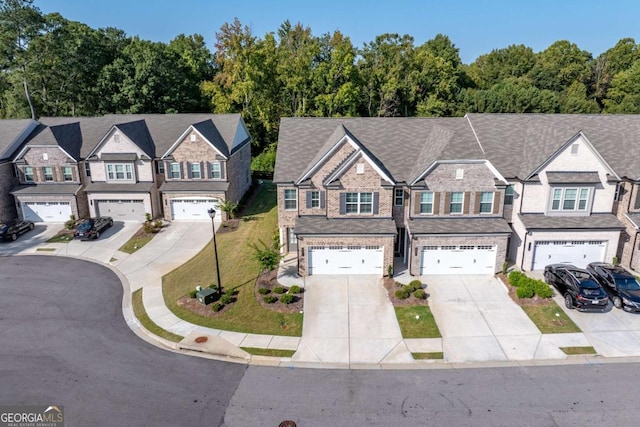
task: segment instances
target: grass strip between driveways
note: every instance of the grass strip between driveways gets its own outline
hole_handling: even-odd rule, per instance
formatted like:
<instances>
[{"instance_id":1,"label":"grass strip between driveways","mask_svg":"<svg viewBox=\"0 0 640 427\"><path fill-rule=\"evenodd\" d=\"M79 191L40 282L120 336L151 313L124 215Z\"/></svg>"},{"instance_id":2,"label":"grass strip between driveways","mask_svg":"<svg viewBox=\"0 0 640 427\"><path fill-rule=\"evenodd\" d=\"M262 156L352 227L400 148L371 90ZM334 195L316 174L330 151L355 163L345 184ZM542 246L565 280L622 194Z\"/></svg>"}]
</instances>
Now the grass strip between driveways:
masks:
<instances>
[{"instance_id":1,"label":"grass strip between driveways","mask_svg":"<svg viewBox=\"0 0 640 427\"><path fill-rule=\"evenodd\" d=\"M566 333L582 332L579 328L566 314L557 304L553 299L551 304L538 306L524 305L521 306L524 311L543 334Z\"/></svg>"},{"instance_id":2,"label":"grass strip between driveways","mask_svg":"<svg viewBox=\"0 0 640 427\"><path fill-rule=\"evenodd\" d=\"M73 232L61 232L48 239L45 243L69 243L74 237L72 233Z\"/></svg>"},{"instance_id":3,"label":"grass strip between driveways","mask_svg":"<svg viewBox=\"0 0 640 427\"><path fill-rule=\"evenodd\" d=\"M254 294L255 282L260 268L258 262L253 259L253 250L248 244L262 241L269 244L277 231L277 195L275 185L268 180L257 188L258 193L243 214L244 220L240 220L237 230L230 232L218 233L216 236L222 286L224 290L234 289L238 291L237 299L228 309L214 318L199 315L179 306L176 301L199 285L205 287L216 282L213 242L209 243L203 250L183 265L163 277L163 294L166 304L173 313L184 320L199 325L224 330L259 334L301 336L303 315L301 313L289 314L281 313L263 308L257 301Z\"/></svg>"},{"instance_id":4,"label":"grass strip between driveways","mask_svg":"<svg viewBox=\"0 0 640 427\"><path fill-rule=\"evenodd\" d=\"M441 334L429 307L427 306L410 306L406 307L395 307L396 316L398 320L402 334L404 338L440 338Z\"/></svg>"},{"instance_id":5,"label":"grass strip between driveways","mask_svg":"<svg viewBox=\"0 0 640 427\"><path fill-rule=\"evenodd\" d=\"M597 354L597 353L594 347L590 346L577 346L573 347L560 347L560 348L564 353L568 355L572 355Z\"/></svg>"},{"instance_id":6,"label":"grass strip between driveways","mask_svg":"<svg viewBox=\"0 0 640 427\"><path fill-rule=\"evenodd\" d=\"M132 295L132 302L134 314L140 322L147 330L155 335L173 342L180 342L184 337L172 333L162 328L152 321L147 314L143 304L142 292L142 288L135 291Z\"/></svg>"},{"instance_id":7,"label":"grass strip between driveways","mask_svg":"<svg viewBox=\"0 0 640 427\"><path fill-rule=\"evenodd\" d=\"M248 353L253 355L275 357L292 357L295 352L294 350L288 350L270 349L247 347L239 347Z\"/></svg>"},{"instance_id":8,"label":"grass strip between driveways","mask_svg":"<svg viewBox=\"0 0 640 427\"><path fill-rule=\"evenodd\" d=\"M413 352L415 353L411 353L414 359L417 360L435 360L441 359L445 358L443 352Z\"/></svg>"},{"instance_id":9,"label":"grass strip between driveways","mask_svg":"<svg viewBox=\"0 0 640 427\"><path fill-rule=\"evenodd\" d=\"M127 241L119 250L126 253L131 254L135 252L140 249L152 240L155 234L148 234L143 232L143 227L138 232Z\"/></svg>"}]
</instances>

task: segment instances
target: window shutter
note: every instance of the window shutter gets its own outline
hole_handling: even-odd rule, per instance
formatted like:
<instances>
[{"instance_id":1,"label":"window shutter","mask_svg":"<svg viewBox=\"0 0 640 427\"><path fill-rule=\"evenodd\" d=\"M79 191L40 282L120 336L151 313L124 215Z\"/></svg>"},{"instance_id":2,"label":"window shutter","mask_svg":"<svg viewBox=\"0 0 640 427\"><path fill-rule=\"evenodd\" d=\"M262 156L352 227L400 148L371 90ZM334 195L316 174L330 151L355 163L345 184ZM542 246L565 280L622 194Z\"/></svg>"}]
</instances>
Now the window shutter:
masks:
<instances>
[{"instance_id":1,"label":"window shutter","mask_svg":"<svg viewBox=\"0 0 640 427\"><path fill-rule=\"evenodd\" d=\"M340 214L342 215L346 214L346 193L340 193Z\"/></svg>"},{"instance_id":2,"label":"window shutter","mask_svg":"<svg viewBox=\"0 0 640 427\"><path fill-rule=\"evenodd\" d=\"M374 192L373 195L373 214L376 215L379 213L379 194L378 192Z\"/></svg>"},{"instance_id":3,"label":"window shutter","mask_svg":"<svg viewBox=\"0 0 640 427\"><path fill-rule=\"evenodd\" d=\"M492 213L494 214L498 214L500 209L501 193L499 192L494 192L493 205L493 209Z\"/></svg>"},{"instance_id":4,"label":"window shutter","mask_svg":"<svg viewBox=\"0 0 640 427\"><path fill-rule=\"evenodd\" d=\"M192 178L191 164L190 162L186 162L186 177L188 178Z\"/></svg>"},{"instance_id":5,"label":"window shutter","mask_svg":"<svg viewBox=\"0 0 640 427\"><path fill-rule=\"evenodd\" d=\"M420 210L421 192L416 192L414 196L414 213L415 215L419 215L420 214Z\"/></svg>"},{"instance_id":6,"label":"window shutter","mask_svg":"<svg viewBox=\"0 0 640 427\"><path fill-rule=\"evenodd\" d=\"M468 192L464 192L464 213L468 214L470 211L470 193Z\"/></svg>"},{"instance_id":7,"label":"window shutter","mask_svg":"<svg viewBox=\"0 0 640 427\"><path fill-rule=\"evenodd\" d=\"M636 196L634 205L634 209L640 209L640 187L636 186Z\"/></svg>"},{"instance_id":8,"label":"window shutter","mask_svg":"<svg viewBox=\"0 0 640 427\"><path fill-rule=\"evenodd\" d=\"M221 161L220 164L220 171L221 179L227 180L226 179L225 162Z\"/></svg>"},{"instance_id":9,"label":"window shutter","mask_svg":"<svg viewBox=\"0 0 640 427\"><path fill-rule=\"evenodd\" d=\"M445 201L444 210L444 214L447 215L450 213L450 204L451 194L450 192L446 192L445 195Z\"/></svg>"},{"instance_id":10,"label":"window shutter","mask_svg":"<svg viewBox=\"0 0 640 427\"><path fill-rule=\"evenodd\" d=\"M325 192L323 191L321 191L319 195L320 199L320 208L323 209L325 208Z\"/></svg>"},{"instance_id":11,"label":"window shutter","mask_svg":"<svg viewBox=\"0 0 640 427\"><path fill-rule=\"evenodd\" d=\"M165 172L165 178L171 178L171 162L167 161L164 162L165 166L164 170Z\"/></svg>"},{"instance_id":12,"label":"window shutter","mask_svg":"<svg viewBox=\"0 0 640 427\"><path fill-rule=\"evenodd\" d=\"M439 214L440 200L440 193L438 192L434 192L433 197L433 214L435 215Z\"/></svg>"},{"instance_id":13,"label":"window shutter","mask_svg":"<svg viewBox=\"0 0 640 427\"><path fill-rule=\"evenodd\" d=\"M481 194L481 192L476 192L475 195L475 200L473 212L475 214L479 214L480 210Z\"/></svg>"},{"instance_id":14,"label":"window shutter","mask_svg":"<svg viewBox=\"0 0 640 427\"><path fill-rule=\"evenodd\" d=\"M206 173L205 166L205 162L200 161L200 178L203 179L207 178Z\"/></svg>"},{"instance_id":15,"label":"window shutter","mask_svg":"<svg viewBox=\"0 0 640 427\"><path fill-rule=\"evenodd\" d=\"M183 179L184 179L185 176L184 173L183 163L181 162L179 163L180 169L180 178Z\"/></svg>"},{"instance_id":16,"label":"window shutter","mask_svg":"<svg viewBox=\"0 0 640 427\"><path fill-rule=\"evenodd\" d=\"M205 161L205 174L207 175L203 176L207 179L211 179L212 177L212 168L211 163L207 161L206 163Z\"/></svg>"},{"instance_id":17,"label":"window shutter","mask_svg":"<svg viewBox=\"0 0 640 427\"><path fill-rule=\"evenodd\" d=\"M306 191L306 207L307 209L311 209L312 207L312 191Z\"/></svg>"}]
</instances>

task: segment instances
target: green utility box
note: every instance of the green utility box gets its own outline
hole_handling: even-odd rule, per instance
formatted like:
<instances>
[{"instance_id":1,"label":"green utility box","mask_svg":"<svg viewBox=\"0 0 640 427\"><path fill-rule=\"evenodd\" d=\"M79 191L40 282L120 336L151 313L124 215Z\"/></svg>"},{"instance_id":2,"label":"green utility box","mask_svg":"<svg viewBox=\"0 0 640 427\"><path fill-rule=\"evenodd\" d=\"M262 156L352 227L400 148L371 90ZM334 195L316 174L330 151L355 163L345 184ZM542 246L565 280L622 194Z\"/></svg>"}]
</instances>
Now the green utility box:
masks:
<instances>
[{"instance_id":1,"label":"green utility box","mask_svg":"<svg viewBox=\"0 0 640 427\"><path fill-rule=\"evenodd\" d=\"M196 293L196 297L200 303L206 305L216 301L217 297L217 293L214 289L208 288L206 288L201 290Z\"/></svg>"}]
</instances>

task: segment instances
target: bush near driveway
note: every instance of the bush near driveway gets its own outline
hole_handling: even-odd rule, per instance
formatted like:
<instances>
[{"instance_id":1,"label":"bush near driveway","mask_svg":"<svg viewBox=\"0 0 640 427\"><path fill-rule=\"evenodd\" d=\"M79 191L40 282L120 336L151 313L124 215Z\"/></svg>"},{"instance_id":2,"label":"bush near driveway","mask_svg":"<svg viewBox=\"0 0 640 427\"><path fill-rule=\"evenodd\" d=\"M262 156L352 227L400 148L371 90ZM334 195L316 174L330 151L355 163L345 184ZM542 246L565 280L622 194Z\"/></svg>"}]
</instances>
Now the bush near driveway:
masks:
<instances>
[{"instance_id":1,"label":"bush near driveway","mask_svg":"<svg viewBox=\"0 0 640 427\"><path fill-rule=\"evenodd\" d=\"M518 271L513 271L508 275L508 280L511 285L517 288L516 293L519 298L531 298L535 295L541 298L546 299L551 298L553 292L548 284L541 280L533 279Z\"/></svg>"}]
</instances>

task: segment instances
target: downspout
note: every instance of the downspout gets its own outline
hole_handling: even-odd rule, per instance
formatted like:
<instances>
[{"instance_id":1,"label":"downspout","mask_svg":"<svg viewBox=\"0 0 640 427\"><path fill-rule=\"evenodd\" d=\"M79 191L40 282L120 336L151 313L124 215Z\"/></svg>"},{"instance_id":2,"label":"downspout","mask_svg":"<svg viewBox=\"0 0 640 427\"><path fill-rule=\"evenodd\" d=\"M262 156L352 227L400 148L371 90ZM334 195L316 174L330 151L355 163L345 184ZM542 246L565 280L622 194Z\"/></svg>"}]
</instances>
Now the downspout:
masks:
<instances>
[{"instance_id":1,"label":"downspout","mask_svg":"<svg viewBox=\"0 0 640 427\"><path fill-rule=\"evenodd\" d=\"M633 258L636 246L637 239L639 232L640 231L636 229L636 231L634 237L631 254L630 255L629 266L633 271Z\"/></svg>"},{"instance_id":2,"label":"downspout","mask_svg":"<svg viewBox=\"0 0 640 427\"><path fill-rule=\"evenodd\" d=\"M521 261L521 265L520 267L521 271L524 271L523 267L524 265L524 260L527 249L527 237L530 231L526 230L524 241L523 252ZM524 198L525 186L525 184L523 180L522 182L522 192L520 196L520 204L519 208L518 213L522 213L522 206Z\"/></svg>"}]
</instances>

